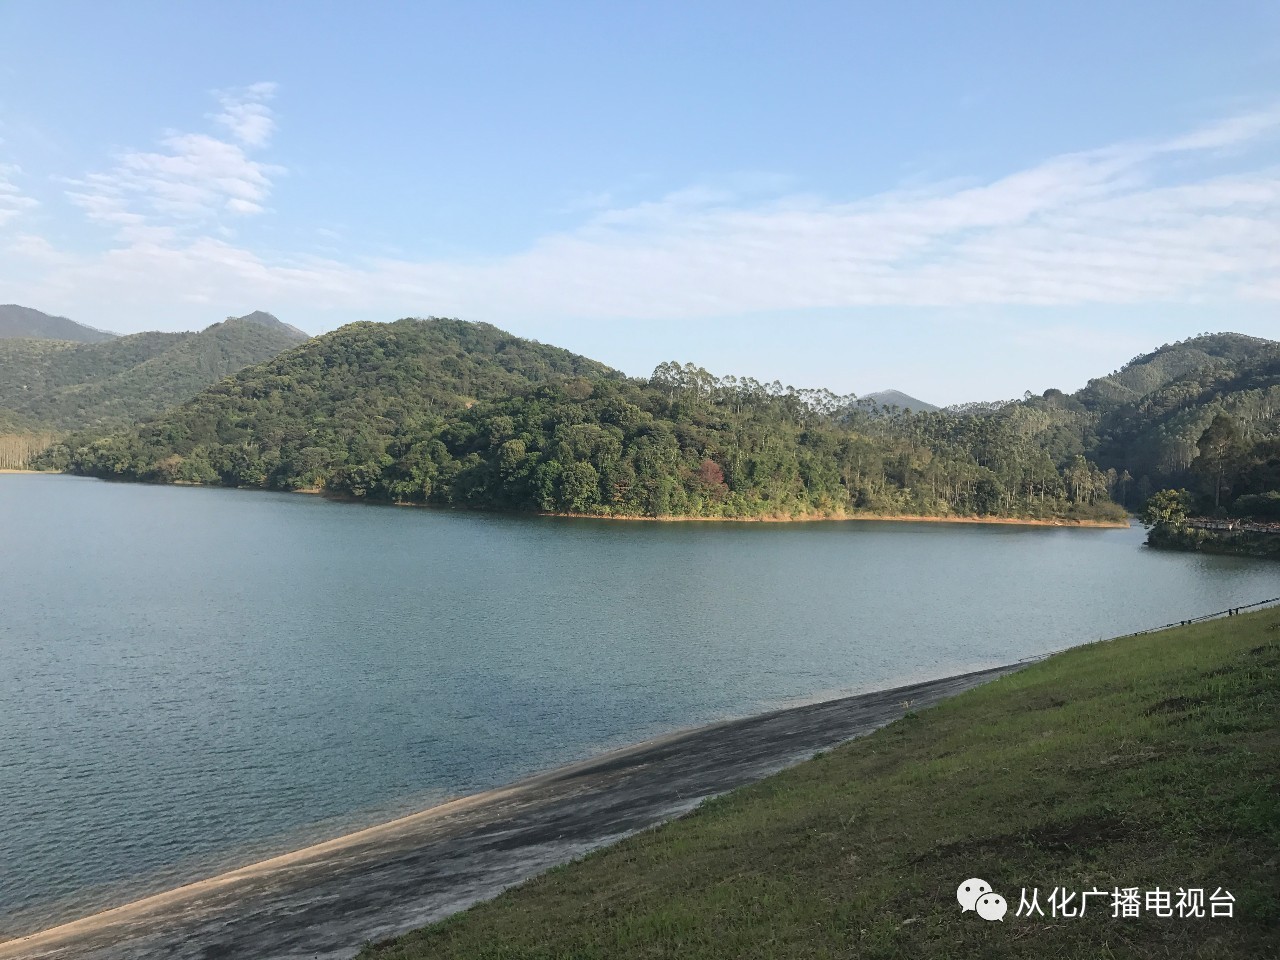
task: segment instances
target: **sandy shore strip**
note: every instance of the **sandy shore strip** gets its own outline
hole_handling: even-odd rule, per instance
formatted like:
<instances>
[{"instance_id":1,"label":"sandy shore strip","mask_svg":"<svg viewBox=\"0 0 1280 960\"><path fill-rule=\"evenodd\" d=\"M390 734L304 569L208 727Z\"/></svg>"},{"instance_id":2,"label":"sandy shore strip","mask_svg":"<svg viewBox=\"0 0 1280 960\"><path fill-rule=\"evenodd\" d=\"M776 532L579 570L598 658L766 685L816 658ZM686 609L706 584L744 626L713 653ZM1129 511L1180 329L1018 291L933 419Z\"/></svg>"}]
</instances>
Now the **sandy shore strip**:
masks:
<instances>
[{"instance_id":1,"label":"sandy shore strip","mask_svg":"<svg viewBox=\"0 0 1280 960\"><path fill-rule=\"evenodd\" d=\"M286 491L271 491L322 497L337 502L436 510L595 520L650 523L800 524L805 523L835 523L861 521L1001 525L1076 528L1130 528L1132 520L1093 520L1089 519L1004 517L987 515L946 515L879 514L837 511L792 515L784 514L743 517L687 516L680 515L658 516L619 514L592 514L565 512L539 512L475 509L413 502L373 501L355 497L336 495L317 486ZM167 486L208 487L212 489L232 489L188 481L175 481ZM57 471L10 469L0 473L42 473L58 475ZM104 481L109 482L137 482L133 481Z\"/></svg>"},{"instance_id":2,"label":"sandy shore strip","mask_svg":"<svg viewBox=\"0 0 1280 960\"><path fill-rule=\"evenodd\" d=\"M292 493L323 497L336 502L368 504L434 510L446 510L572 519L649 523L799 524L868 521L886 522L1003 525L1041 527L1126 529L1132 526L1132 519L1110 520L1006 517L987 515L946 515L882 514L850 512L819 512L796 515L782 514L741 517L715 516L600 514L553 511L537 511L493 510L411 502L375 502L353 497L336 495L318 487L288 491Z\"/></svg>"},{"instance_id":3,"label":"sandy shore strip","mask_svg":"<svg viewBox=\"0 0 1280 960\"><path fill-rule=\"evenodd\" d=\"M1128 529L1132 524L1130 520L1081 520L1061 518L1047 519L990 516L952 515L944 516L897 514L864 514L860 513L762 516L746 517L653 516L613 514L587 514L556 512L539 512L536 516L630 522L685 523L795 524L804 523L883 522L1003 525Z\"/></svg>"},{"instance_id":4,"label":"sandy shore strip","mask_svg":"<svg viewBox=\"0 0 1280 960\"><path fill-rule=\"evenodd\" d=\"M142 957L278 960L349 960L365 942L397 934L454 913L558 864L693 809L706 798L758 780L846 740L866 734L904 715L1019 669L1014 665L787 709L673 734L550 771L510 786L481 793L1 944L2 960L121 960Z\"/></svg>"}]
</instances>

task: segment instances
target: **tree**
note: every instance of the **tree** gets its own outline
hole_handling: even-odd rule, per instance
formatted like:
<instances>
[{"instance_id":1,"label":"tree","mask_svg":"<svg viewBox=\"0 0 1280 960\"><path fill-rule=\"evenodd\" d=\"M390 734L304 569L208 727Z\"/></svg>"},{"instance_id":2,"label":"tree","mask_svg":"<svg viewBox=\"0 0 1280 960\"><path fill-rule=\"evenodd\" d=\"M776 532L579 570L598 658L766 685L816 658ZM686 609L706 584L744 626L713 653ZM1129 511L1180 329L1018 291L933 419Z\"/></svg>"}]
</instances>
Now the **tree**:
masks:
<instances>
[{"instance_id":1,"label":"tree","mask_svg":"<svg viewBox=\"0 0 1280 960\"><path fill-rule=\"evenodd\" d=\"M705 458L699 468L698 475L699 479L708 492L714 497L723 497L728 491L723 470L720 465L710 458Z\"/></svg>"},{"instance_id":2,"label":"tree","mask_svg":"<svg viewBox=\"0 0 1280 960\"><path fill-rule=\"evenodd\" d=\"M1167 526L1176 527L1185 522L1192 500L1191 494L1185 490L1163 490L1152 495L1148 500L1140 520L1145 527Z\"/></svg>"},{"instance_id":3,"label":"tree","mask_svg":"<svg viewBox=\"0 0 1280 960\"><path fill-rule=\"evenodd\" d=\"M582 513L592 512L599 507L598 473L591 464L584 462L573 462L565 467L561 476L560 505L562 510L569 512Z\"/></svg>"},{"instance_id":4,"label":"tree","mask_svg":"<svg viewBox=\"0 0 1280 960\"><path fill-rule=\"evenodd\" d=\"M1223 413L1217 413L1197 443L1199 454L1192 463L1192 469L1207 479L1212 486L1215 509L1220 506L1222 493L1228 487L1227 476L1238 467L1244 447L1244 441L1235 418Z\"/></svg>"}]
</instances>

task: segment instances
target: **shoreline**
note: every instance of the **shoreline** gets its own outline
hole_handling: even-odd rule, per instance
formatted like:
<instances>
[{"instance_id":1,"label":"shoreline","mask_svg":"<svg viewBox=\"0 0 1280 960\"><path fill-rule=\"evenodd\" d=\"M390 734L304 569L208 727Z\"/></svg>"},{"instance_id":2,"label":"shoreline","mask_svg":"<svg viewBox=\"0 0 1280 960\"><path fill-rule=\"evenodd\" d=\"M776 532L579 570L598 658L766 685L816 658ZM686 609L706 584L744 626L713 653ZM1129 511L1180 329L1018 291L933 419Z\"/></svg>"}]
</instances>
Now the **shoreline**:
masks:
<instances>
[{"instance_id":1,"label":"shoreline","mask_svg":"<svg viewBox=\"0 0 1280 960\"><path fill-rule=\"evenodd\" d=\"M799 515L769 515L741 517L676 515L658 516L623 514L598 514L550 511L529 511L490 509L403 501L384 501L332 494L321 488L312 487L280 492L317 496L336 502L480 513L494 513L513 516L651 523L722 523L769 524L832 523L867 521L913 523L941 523L1111 529L1130 529L1133 521L1056 518L1028 518L970 515L946 515L883 514L843 512L829 513L818 512Z\"/></svg>"},{"instance_id":2,"label":"shoreline","mask_svg":"<svg viewBox=\"0 0 1280 960\"><path fill-rule=\"evenodd\" d=\"M602 514L494 509L401 501L386 501L334 494L316 487L287 490L270 490L260 487L230 487L185 481L163 483L90 477L105 482L215 489L230 489L315 496L335 502L515 516L653 523L722 523L767 524L831 523L867 521L914 523L939 523L1109 529L1130 529L1133 521L1059 518L1031 518L967 515L948 515L882 514L847 512L817 512L799 515L769 515L741 517L672 515L656 516L621 514ZM61 471L0 470L0 473L34 473L71 476L88 476Z\"/></svg>"},{"instance_id":3,"label":"shoreline","mask_svg":"<svg viewBox=\"0 0 1280 960\"><path fill-rule=\"evenodd\" d=\"M0 960L114 960L161 953L172 958L350 958L365 941L393 935L455 913L559 864L690 811L703 800L756 781L845 741L871 732L905 715L1024 667L1019 663L759 714L670 733L536 774L508 785L457 798L399 818L164 891L0 943Z\"/></svg>"},{"instance_id":4,"label":"shoreline","mask_svg":"<svg viewBox=\"0 0 1280 960\"><path fill-rule=\"evenodd\" d=\"M831 515L821 514L794 516L727 517L616 515L585 514L561 512L538 512L530 515L556 518L605 520L627 522L679 523L684 522L737 523L830 523L870 521L904 523L941 523L1129 529L1132 525L1130 520L1118 521L1079 519L1049 519L985 516L945 516L894 514L872 514L852 513Z\"/></svg>"}]
</instances>

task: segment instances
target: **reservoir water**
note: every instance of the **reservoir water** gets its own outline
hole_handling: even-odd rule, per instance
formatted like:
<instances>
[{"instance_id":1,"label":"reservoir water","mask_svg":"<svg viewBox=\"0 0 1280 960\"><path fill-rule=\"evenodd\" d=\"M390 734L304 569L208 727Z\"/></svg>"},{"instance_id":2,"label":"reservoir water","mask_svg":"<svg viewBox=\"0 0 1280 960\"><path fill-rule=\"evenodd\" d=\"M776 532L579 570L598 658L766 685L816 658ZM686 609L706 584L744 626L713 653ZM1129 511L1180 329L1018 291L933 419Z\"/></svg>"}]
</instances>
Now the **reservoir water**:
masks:
<instances>
[{"instance_id":1,"label":"reservoir water","mask_svg":"<svg viewBox=\"0 0 1280 960\"><path fill-rule=\"evenodd\" d=\"M58 476L4 475L0 485L0 940L212 873L663 732L776 707L979 669L1280 594L1280 567L1266 561L1148 551L1142 531L869 522L798 524L619 523L369 507L285 494L111 484Z\"/></svg>"}]
</instances>

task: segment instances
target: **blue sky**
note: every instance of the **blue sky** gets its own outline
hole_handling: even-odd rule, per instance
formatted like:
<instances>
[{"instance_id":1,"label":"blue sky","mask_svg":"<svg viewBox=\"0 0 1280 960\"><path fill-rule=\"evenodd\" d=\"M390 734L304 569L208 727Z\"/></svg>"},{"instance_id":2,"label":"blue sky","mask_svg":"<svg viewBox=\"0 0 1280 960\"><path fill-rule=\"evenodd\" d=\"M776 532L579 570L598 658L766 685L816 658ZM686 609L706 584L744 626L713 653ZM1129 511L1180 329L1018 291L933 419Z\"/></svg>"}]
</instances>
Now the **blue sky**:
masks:
<instances>
[{"instance_id":1,"label":"blue sky","mask_svg":"<svg viewBox=\"0 0 1280 960\"><path fill-rule=\"evenodd\" d=\"M941 403L1076 386L1161 343L1224 328L1280 338L1280 5L1273 3L713 3L579 4L67 3L0 4L0 302L18 302L116 331L194 328L260 307L315 334L353 320L442 315L480 320L591 355L638 376L664 359L693 360L715 371L860 393L892 386Z\"/></svg>"}]
</instances>

